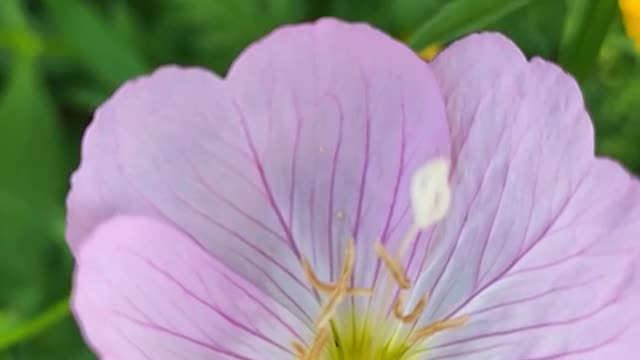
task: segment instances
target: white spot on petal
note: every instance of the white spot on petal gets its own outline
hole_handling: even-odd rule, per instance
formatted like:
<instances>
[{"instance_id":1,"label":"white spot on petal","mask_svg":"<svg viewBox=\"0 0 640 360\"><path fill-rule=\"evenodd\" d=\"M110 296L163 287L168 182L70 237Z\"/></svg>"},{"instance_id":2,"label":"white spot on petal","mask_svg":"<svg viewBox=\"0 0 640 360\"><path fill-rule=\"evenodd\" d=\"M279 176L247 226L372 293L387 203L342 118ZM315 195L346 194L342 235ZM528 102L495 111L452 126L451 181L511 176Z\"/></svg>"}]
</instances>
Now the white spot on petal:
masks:
<instances>
[{"instance_id":1,"label":"white spot on petal","mask_svg":"<svg viewBox=\"0 0 640 360\"><path fill-rule=\"evenodd\" d=\"M429 162L420 167L413 175L411 182L411 200L413 209L415 225L418 229L423 229L442 219L447 213L449 209L451 200L451 193L448 181L449 173L449 161L444 159L438 159Z\"/></svg>"}]
</instances>

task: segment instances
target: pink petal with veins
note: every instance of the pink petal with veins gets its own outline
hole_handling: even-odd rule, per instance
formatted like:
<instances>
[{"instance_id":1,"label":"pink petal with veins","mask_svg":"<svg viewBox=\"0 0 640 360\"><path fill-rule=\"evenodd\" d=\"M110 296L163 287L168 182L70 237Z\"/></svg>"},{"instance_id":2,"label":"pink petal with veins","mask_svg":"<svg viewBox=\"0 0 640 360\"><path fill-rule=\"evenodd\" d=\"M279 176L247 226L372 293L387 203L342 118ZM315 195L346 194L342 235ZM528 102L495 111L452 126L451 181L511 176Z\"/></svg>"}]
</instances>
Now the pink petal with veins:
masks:
<instances>
[{"instance_id":1,"label":"pink petal with veins","mask_svg":"<svg viewBox=\"0 0 640 360\"><path fill-rule=\"evenodd\" d=\"M296 359L290 347L291 340L304 339L310 336L308 325L301 322L290 312L213 257L186 234L158 221L141 217L117 217L103 223L83 243L76 252L77 263L74 284L73 309L87 339L101 359L153 359Z\"/></svg>"},{"instance_id":2,"label":"pink petal with veins","mask_svg":"<svg viewBox=\"0 0 640 360\"><path fill-rule=\"evenodd\" d=\"M226 80L204 70L164 67L151 75L128 82L99 108L83 140L81 167L74 175L68 200L67 239L75 250L98 224L111 216L136 214L154 217L178 228L212 254L305 320L311 322L318 304L301 272L300 261L304 254L321 278L329 280L336 276L347 239L355 236L359 256L353 276L358 286L370 286L377 273L371 269L378 264L371 245L377 238L388 244L400 241L411 222L408 185L411 174L423 163L437 157L448 158L450 147L443 100L432 72L409 48L367 25L349 24L329 19L315 23L281 28L248 48L233 65Z\"/></svg>"},{"instance_id":3,"label":"pink petal with veins","mask_svg":"<svg viewBox=\"0 0 640 360\"><path fill-rule=\"evenodd\" d=\"M637 352L640 327L640 256L640 183L615 163L594 157L592 126L576 82L556 66L539 59L527 61L513 43L498 34L480 34L467 37L443 52L432 64L444 93L451 130L455 165L452 177L454 200L450 214L434 231L430 251L421 261L426 265L419 287L432 293L430 308L421 321L426 322L467 314L471 319L464 327L440 334L429 342L428 359L599 359L624 360L633 358Z\"/></svg>"}]
</instances>

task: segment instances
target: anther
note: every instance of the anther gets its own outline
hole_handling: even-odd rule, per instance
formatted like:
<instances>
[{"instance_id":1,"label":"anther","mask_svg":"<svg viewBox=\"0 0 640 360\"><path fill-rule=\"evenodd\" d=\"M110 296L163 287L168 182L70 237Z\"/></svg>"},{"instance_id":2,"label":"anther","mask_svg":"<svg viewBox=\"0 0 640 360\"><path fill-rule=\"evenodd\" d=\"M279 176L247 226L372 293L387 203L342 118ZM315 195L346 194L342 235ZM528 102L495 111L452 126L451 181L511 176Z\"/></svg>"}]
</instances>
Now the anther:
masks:
<instances>
[{"instance_id":1,"label":"anther","mask_svg":"<svg viewBox=\"0 0 640 360\"><path fill-rule=\"evenodd\" d=\"M302 258L302 265L304 273L311 285L316 289L322 293L326 294L330 294L334 292L336 288L336 285L332 283L321 281L313 271L309 262L304 258ZM361 288L349 288L345 291L347 295L372 295L372 289Z\"/></svg>"},{"instance_id":2,"label":"anther","mask_svg":"<svg viewBox=\"0 0 640 360\"><path fill-rule=\"evenodd\" d=\"M307 352L306 346L297 341L295 341L291 343L291 345L295 354L298 359L304 359L305 356Z\"/></svg>"},{"instance_id":3,"label":"anther","mask_svg":"<svg viewBox=\"0 0 640 360\"><path fill-rule=\"evenodd\" d=\"M405 315L403 307L404 297L401 291L397 297L394 304L394 314L396 318L404 323L412 323L416 321L420 315L422 315L428 300L428 295L426 295L420 299L413 309L410 313Z\"/></svg>"},{"instance_id":4,"label":"anther","mask_svg":"<svg viewBox=\"0 0 640 360\"><path fill-rule=\"evenodd\" d=\"M440 321L430 324L424 327L419 329L412 334L411 339L412 343L422 340L442 331L454 328L457 328L465 325L469 318L468 314L459 317L448 320Z\"/></svg>"},{"instance_id":5,"label":"anther","mask_svg":"<svg viewBox=\"0 0 640 360\"><path fill-rule=\"evenodd\" d=\"M336 286L333 284L321 281L315 274L306 258L302 258L302 267L305 275L312 286L321 292L326 293L331 293L335 290Z\"/></svg>"},{"instance_id":6,"label":"anther","mask_svg":"<svg viewBox=\"0 0 640 360\"><path fill-rule=\"evenodd\" d=\"M405 290L411 288L411 283L410 279L406 276L403 268L399 261L392 256L384 247L380 242L375 242L374 248L377 254L381 259L395 280L398 284L400 288Z\"/></svg>"},{"instance_id":7,"label":"anther","mask_svg":"<svg viewBox=\"0 0 640 360\"><path fill-rule=\"evenodd\" d=\"M347 242L347 246L345 252L345 254L342 266L341 276L340 280L347 278L351 275L351 271L352 271L355 258L355 247L354 240L350 238Z\"/></svg>"}]
</instances>

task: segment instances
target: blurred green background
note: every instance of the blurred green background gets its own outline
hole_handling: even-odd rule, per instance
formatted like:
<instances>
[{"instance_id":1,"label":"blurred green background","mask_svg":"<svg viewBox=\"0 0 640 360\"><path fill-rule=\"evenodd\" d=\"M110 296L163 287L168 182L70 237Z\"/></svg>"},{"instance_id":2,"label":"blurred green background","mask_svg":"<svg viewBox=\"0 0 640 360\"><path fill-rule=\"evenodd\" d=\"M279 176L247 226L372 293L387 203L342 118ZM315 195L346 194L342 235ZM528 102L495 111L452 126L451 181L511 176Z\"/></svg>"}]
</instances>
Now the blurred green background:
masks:
<instances>
[{"instance_id":1,"label":"blurred green background","mask_svg":"<svg viewBox=\"0 0 640 360\"><path fill-rule=\"evenodd\" d=\"M147 72L161 64L174 63L206 66L222 74L243 47L280 24L307 21L323 16L333 16L372 23L419 50L428 45L444 44L466 33L486 29L500 30L513 38L528 55L544 57L560 63L580 81L597 130L598 153L621 160L635 174L640 173L640 57L624 32L616 0L198 0L0 0L0 360L27 359L94 359L80 338L67 306L72 260L64 242L64 201L70 172L77 166L81 135L95 108L124 80Z\"/></svg>"}]
</instances>

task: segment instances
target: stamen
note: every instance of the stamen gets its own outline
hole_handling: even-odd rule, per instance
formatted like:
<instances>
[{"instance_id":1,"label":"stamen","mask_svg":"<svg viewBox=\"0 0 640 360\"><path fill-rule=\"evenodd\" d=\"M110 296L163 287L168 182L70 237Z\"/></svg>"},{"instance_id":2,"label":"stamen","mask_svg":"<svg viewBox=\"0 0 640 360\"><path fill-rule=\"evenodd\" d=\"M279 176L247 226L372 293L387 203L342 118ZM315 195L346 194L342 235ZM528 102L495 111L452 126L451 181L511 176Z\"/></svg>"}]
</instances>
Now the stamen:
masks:
<instances>
[{"instance_id":1,"label":"stamen","mask_svg":"<svg viewBox=\"0 0 640 360\"><path fill-rule=\"evenodd\" d=\"M405 323L414 323L423 312L427 303L428 299L428 295L426 295L420 299L413 309L408 315L404 315L403 306L404 297L402 292L400 292L397 297L394 304L394 314L397 319Z\"/></svg>"},{"instance_id":2,"label":"stamen","mask_svg":"<svg viewBox=\"0 0 640 360\"><path fill-rule=\"evenodd\" d=\"M337 288L327 303L323 305L321 313L317 320L315 325L317 329L321 329L325 327L328 323L335 313L338 307L342 301L346 293L346 290Z\"/></svg>"},{"instance_id":3,"label":"stamen","mask_svg":"<svg viewBox=\"0 0 640 360\"><path fill-rule=\"evenodd\" d=\"M353 238L348 240L339 276L334 282L321 280L314 272L310 262L305 258L301 259L302 271L315 292L326 296L322 304L314 325L315 333L312 343L296 341L291 343L293 353L298 360L318 360L325 350L332 354L338 351L341 358L345 348L350 358L353 350L365 349L371 355L378 359L387 358L390 353L395 357L407 355L413 345L442 331L463 326L468 322L469 316L462 316L447 320L435 322L414 331L416 323L423 313L428 303L428 294L417 301L411 310L405 308L405 298L412 285L402 261L411 245L420 237L420 233L445 217L451 205L451 190L449 186L449 162L445 159L437 159L426 163L414 172L410 185L410 197L414 218L411 226L399 242L395 242L398 246L394 253L389 252L380 241L374 244L374 250L388 271L384 276L382 289L377 289L379 294L369 306L382 311L378 312L371 324L367 318L363 325L366 329L360 329L356 317L360 314L353 314L352 324L355 328L342 338L341 322L332 322L344 298L349 295L372 295L373 289L350 287L354 271L355 253L355 246ZM390 306L398 322L387 323ZM340 210L335 214L338 220L344 220L344 212ZM378 331L382 331L382 336L378 336ZM335 344L331 337L335 335ZM391 331L386 330L391 325Z\"/></svg>"},{"instance_id":4,"label":"stamen","mask_svg":"<svg viewBox=\"0 0 640 360\"><path fill-rule=\"evenodd\" d=\"M371 296L373 293L373 289L363 288L348 288L346 291L346 295L355 296Z\"/></svg>"},{"instance_id":5,"label":"stamen","mask_svg":"<svg viewBox=\"0 0 640 360\"><path fill-rule=\"evenodd\" d=\"M348 290L347 285L352 273L355 256L355 249L354 242L351 238L347 244L344 261L342 267L341 274L335 286L335 288L328 302L323 307L320 315L316 322L316 328L320 329L324 328L335 313L339 305L342 301Z\"/></svg>"},{"instance_id":6,"label":"stamen","mask_svg":"<svg viewBox=\"0 0 640 360\"><path fill-rule=\"evenodd\" d=\"M304 358L307 351L306 347L302 343L297 341L293 341L291 344L296 356L299 360Z\"/></svg>"},{"instance_id":7,"label":"stamen","mask_svg":"<svg viewBox=\"0 0 640 360\"><path fill-rule=\"evenodd\" d=\"M351 274L353 268L353 264L355 259L355 246L354 241L351 237L347 242L347 246L345 252L345 256L343 261L341 275L340 280L346 280Z\"/></svg>"},{"instance_id":8,"label":"stamen","mask_svg":"<svg viewBox=\"0 0 640 360\"><path fill-rule=\"evenodd\" d=\"M302 265L304 273L311 285L316 289L322 293L326 294L330 294L334 292L336 288L336 285L332 283L321 281L313 271L310 264L306 258L302 258ZM348 288L346 292L347 295L371 295L373 290L365 288Z\"/></svg>"},{"instance_id":9,"label":"stamen","mask_svg":"<svg viewBox=\"0 0 640 360\"><path fill-rule=\"evenodd\" d=\"M411 288L411 282L405 274L403 267L398 260L393 257L384 247L380 242L375 242L374 248L377 254L381 259L390 272L393 277L398 284L400 288L405 290Z\"/></svg>"},{"instance_id":10,"label":"stamen","mask_svg":"<svg viewBox=\"0 0 640 360\"><path fill-rule=\"evenodd\" d=\"M317 360L322 352L322 351L329 339L329 330L325 328L320 330L316 336L309 350L301 359L304 360Z\"/></svg>"},{"instance_id":11,"label":"stamen","mask_svg":"<svg viewBox=\"0 0 640 360\"><path fill-rule=\"evenodd\" d=\"M302 258L302 265L304 273L311 285L315 288L321 292L326 293L331 293L335 290L336 286L331 283L321 281L316 275L313 271L310 264L306 258Z\"/></svg>"},{"instance_id":12,"label":"stamen","mask_svg":"<svg viewBox=\"0 0 640 360\"><path fill-rule=\"evenodd\" d=\"M449 329L460 327L465 325L469 318L468 314L453 319L435 322L424 327L419 329L412 334L411 339L412 343L422 340L442 331Z\"/></svg>"},{"instance_id":13,"label":"stamen","mask_svg":"<svg viewBox=\"0 0 640 360\"><path fill-rule=\"evenodd\" d=\"M355 257L355 247L354 242L351 238L347 244L341 269L340 275L335 283L325 282L319 279L313 271L310 264L306 259L302 258L302 267L312 286L320 292L329 294L327 301L323 304L315 324L316 333L312 343L307 347L304 343L296 341L291 344L293 352L298 360L318 360L331 337L331 333L328 325L346 296L352 294L372 294L372 289L349 288L348 284L353 273ZM424 312L428 302L428 295L422 296L407 315L404 308L405 290L410 289L412 284L406 275L402 264L386 250L380 242L376 242L374 246L376 253L381 259L392 276L389 280L394 279L400 289L392 305L394 315L396 319L405 324L414 324ZM463 326L468 320L470 316L466 315L452 319L435 322L418 329L409 335L406 344L410 347L417 343L442 331ZM389 294L385 290L383 294Z\"/></svg>"}]
</instances>

